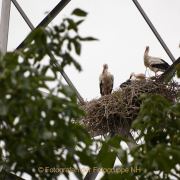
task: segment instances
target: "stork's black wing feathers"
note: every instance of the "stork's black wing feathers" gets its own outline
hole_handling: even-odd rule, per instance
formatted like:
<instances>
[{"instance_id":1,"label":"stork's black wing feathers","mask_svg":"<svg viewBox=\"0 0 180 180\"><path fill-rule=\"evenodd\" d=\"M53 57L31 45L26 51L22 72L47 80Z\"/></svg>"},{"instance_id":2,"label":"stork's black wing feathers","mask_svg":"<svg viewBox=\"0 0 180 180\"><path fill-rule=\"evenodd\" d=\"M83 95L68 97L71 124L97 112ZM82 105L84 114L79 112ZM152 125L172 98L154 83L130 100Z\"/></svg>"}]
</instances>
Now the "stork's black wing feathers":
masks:
<instances>
[{"instance_id":1,"label":"stork's black wing feathers","mask_svg":"<svg viewBox=\"0 0 180 180\"><path fill-rule=\"evenodd\" d=\"M151 64L152 67L164 70L167 70L170 66L167 62L162 59L160 60L164 63L155 64Z\"/></svg>"},{"instance_id":2,"label":"stork's black wing feathers","mask_svg":"<svg viewBox=\"0 0 180 180\"><path fill-rule=\"evenodd\" d=\"M103 90L102 92L103 85L102 80L99 85L100 89L100 94L103 95Z\"/></svg>"},{"instance_id":3,"label":"stork's black wing feathers","mask_svg":"<svg viewBox=\"0 0 180 180\"><path fill-rule=\"evenodd\" d=\"M110 94L112 92L114 83L114 76L112 74L111 79L112 83L110 91Z\"/></svg>"},{"instance_id":4,"label":"stork's black wing feathers","mask_svg":"<svg viewBox=\"0 0 180 180\"><path fill-rule=\"evenodd\" d=\"M126 87L131 84L131 80L129 78L127 81L123 82L120 86L120 88L122 88Z\"/></svg>"},{"instance_id":5,"label":"stork's black wing feathers","mask_svg":"<svg viewBox=\"0 0 180 180\"><path fill-rule=\"evenodd\" d=\"M162 59L160 60L164 63L167 68L171 67L170 66L167 62Z\"/></svg>"}]
</instances>

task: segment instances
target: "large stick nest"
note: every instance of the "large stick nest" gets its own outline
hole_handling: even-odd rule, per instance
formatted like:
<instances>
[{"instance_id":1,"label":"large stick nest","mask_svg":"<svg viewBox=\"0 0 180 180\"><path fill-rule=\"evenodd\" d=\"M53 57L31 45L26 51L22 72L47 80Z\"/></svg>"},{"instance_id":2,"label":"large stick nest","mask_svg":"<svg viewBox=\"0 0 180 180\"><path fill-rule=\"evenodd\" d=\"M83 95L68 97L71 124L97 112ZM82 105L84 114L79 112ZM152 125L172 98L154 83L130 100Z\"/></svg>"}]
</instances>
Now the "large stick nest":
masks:
<instances>
[{"instance_id":1,"label":"large stick nest","mask_svg":"<svg viewBox=\"0 0 180 180\"><path fill-rule=\"evenodd\" d=\"M154 94L159 94L174 102L177 98L178 94L180 91L179 85L176 83L172 83L166 84L150 80L142 80L140 81L133 81L127 86L116 91L109 95L104 96L98 99L95 99L86 103L82 108L86 113L85 117L82 119L82 123L93 137L99 135L103 135L108 133L119 134L125 136L129 135L131 125L133 121L137 116L140 109L141 102L140 97L143 93Z\"/></svg>"}]
</instances>

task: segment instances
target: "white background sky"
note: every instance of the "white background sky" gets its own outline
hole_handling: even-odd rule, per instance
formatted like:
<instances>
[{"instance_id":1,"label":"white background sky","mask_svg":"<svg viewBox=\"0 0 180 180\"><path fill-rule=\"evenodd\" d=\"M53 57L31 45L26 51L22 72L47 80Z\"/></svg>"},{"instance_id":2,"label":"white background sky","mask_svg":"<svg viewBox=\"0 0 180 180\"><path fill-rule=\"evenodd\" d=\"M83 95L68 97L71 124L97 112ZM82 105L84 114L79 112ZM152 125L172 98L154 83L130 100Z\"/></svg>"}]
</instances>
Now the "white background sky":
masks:
<instances>
[{"instance_id":1,"label":"white background sky","mask_svg":"<svg viewBox=\"0 0 180 180\"><path fill-rule=\"evenodd\" d=\"M84 43L81 57L78 59L82 66L83 70L80 74L72 68L68 68L65 70L83 97L88 100L99 97L99 85L98 79L102 69L102 64L107 63L111 72L113 73L115 79L114 88L115 89L124 81L128 78L131 72L144 72L145 70L143 62L143 55L146 44L150 46L150 54L154 56L161 57L169 63L171 63L171 61L148 26L131 0L76 0L72 0L58 16L54 20L50 25L60 24L62 17L68 16L72 11L73 9L78 7L83 9L89 13L87 18L84 24L82 24L80 29L83 35L91 35L99 39L101 41ZM180 40L180 25L179 21L180 17L180 0L138 0L162 37L174 56L176 58L180 56L180 50L178 47ZM18 2L26 13L34 25L35 27L45 16L45 11L51 11L59 1L57 0L18 0ZM12 3L8 48L8 50L13 50L18 46L30 31L30 30Z\"/></svg>"},{"instance_id":2,"label":"white background sky","mask_svg":"<svg viewBox=\"0 0 180 180\"><path fill-rule=\"evenodd\" d=\"M65 70L68 75L84 98L88 100L99 97L99 84L98 79L101 72L103 63L107 63L115 79L114 88L115 89L124 81L129 78L130 72L144 72L145 70L143 62L143 55L146 44L150 46L150 54L162 58L171 64L171 61L148 26L131 0L72 0L58 16L53 21L50 25L60 24L62 18L69 15L75 7L81 8L89 13L85 22L81 26L80 30L83 35L90 35L99 39L101 41L93 42L88 42L83 44L82 54L78 60L82 66L83 70L80 74L71 67ZM180 50L178 47L180 40L180 0L138 0L162 37L174 56L176 58L180 56ZM32 22L36 26L45 16L45 11L51 11L59 1L57 0L17 0ZM9 35L8 50L14 50L22 41L30 31L30 30L12 3L11 10L11 14ZM0 0L0 10L2 1Z\"/></svg>"}]
</instances>

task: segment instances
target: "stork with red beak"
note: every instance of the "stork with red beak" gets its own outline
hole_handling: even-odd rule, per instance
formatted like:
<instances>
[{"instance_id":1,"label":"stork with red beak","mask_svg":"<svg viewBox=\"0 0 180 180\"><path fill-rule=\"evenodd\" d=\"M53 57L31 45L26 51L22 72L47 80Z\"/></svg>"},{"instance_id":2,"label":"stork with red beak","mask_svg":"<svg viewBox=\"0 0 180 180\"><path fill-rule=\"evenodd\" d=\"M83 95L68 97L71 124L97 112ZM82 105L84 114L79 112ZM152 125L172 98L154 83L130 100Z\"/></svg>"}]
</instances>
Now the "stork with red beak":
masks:
<instances>
[{"instance_id":1,"label":"stork with red beak","mask_svg":"<svg viewBox=\"0 0 180 180\"><path fill-rule=\"evenodd\" d=\"M101 96L102 96L106 95L111 94L113 87L114 79L113 75L109 72L108 71L108 65L106 64L103 65L103 70L99 77L100 92Z\"/></svg>"},{"instance_id":2,"label":"stork with red beak","mask_svg":"<svg viewBox=\"0 0 180 180\"><path fill-rule=\"evenodd\" d=\"M149 46L147 46L144 53L144 64L146 67L146 71L147 69L148 68L155 73L155 76L157 76L157 72L164 72L168 69L170 65L167 62L160 58L156 57L149 56L149 48L150 50Z\"/></svg>"}]
</instances>

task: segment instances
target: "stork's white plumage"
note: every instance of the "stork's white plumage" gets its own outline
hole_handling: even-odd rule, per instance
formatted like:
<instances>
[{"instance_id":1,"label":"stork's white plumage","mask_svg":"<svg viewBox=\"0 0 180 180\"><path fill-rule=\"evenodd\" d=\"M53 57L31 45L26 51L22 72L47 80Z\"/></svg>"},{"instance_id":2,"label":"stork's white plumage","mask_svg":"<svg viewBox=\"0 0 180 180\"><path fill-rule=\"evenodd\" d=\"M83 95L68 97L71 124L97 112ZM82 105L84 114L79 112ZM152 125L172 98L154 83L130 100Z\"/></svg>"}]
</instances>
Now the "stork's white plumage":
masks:
<instances>
[{"instance_id":1,"label":"stork's white plumage","mask_svg":"<svg viewBox=\"0 0 180 180\"><path fill-rule=\"evenodd\" d=\"M103 65L103 70L99 77L100 92L101 96L102 96L106 95L111 94L113 87L114 79L113 75L109 72L108 71L108 65L106 64Z\"/></svg>"},{"instance_id":2,"label":"stork's white plumage","mask_svg":"<svg viewBox=\"0 0 180 180\"><path fill-rule=\"evenodd\" d=\"M149 46L147 46L144 53L144 64L146 67L147 68L148 68L154 72L155 72L155 77L156 75L156 73L160 71L161 72L163 72L168 69L170 65L167 62L160 58L156 57L149 56Z\"/></svg>"},{"instance_id":3,"label":"stork's white plumage","mask_svg":"<svg viewBox=\"0 0 180 180\"><path fill-rule=\"evenodd\" d=\"M132 80L142 80L146 79L146 78L145 74L141 73L136 74L133 72L132 72L129 79Z\"/></svg>"}]
</instances>

